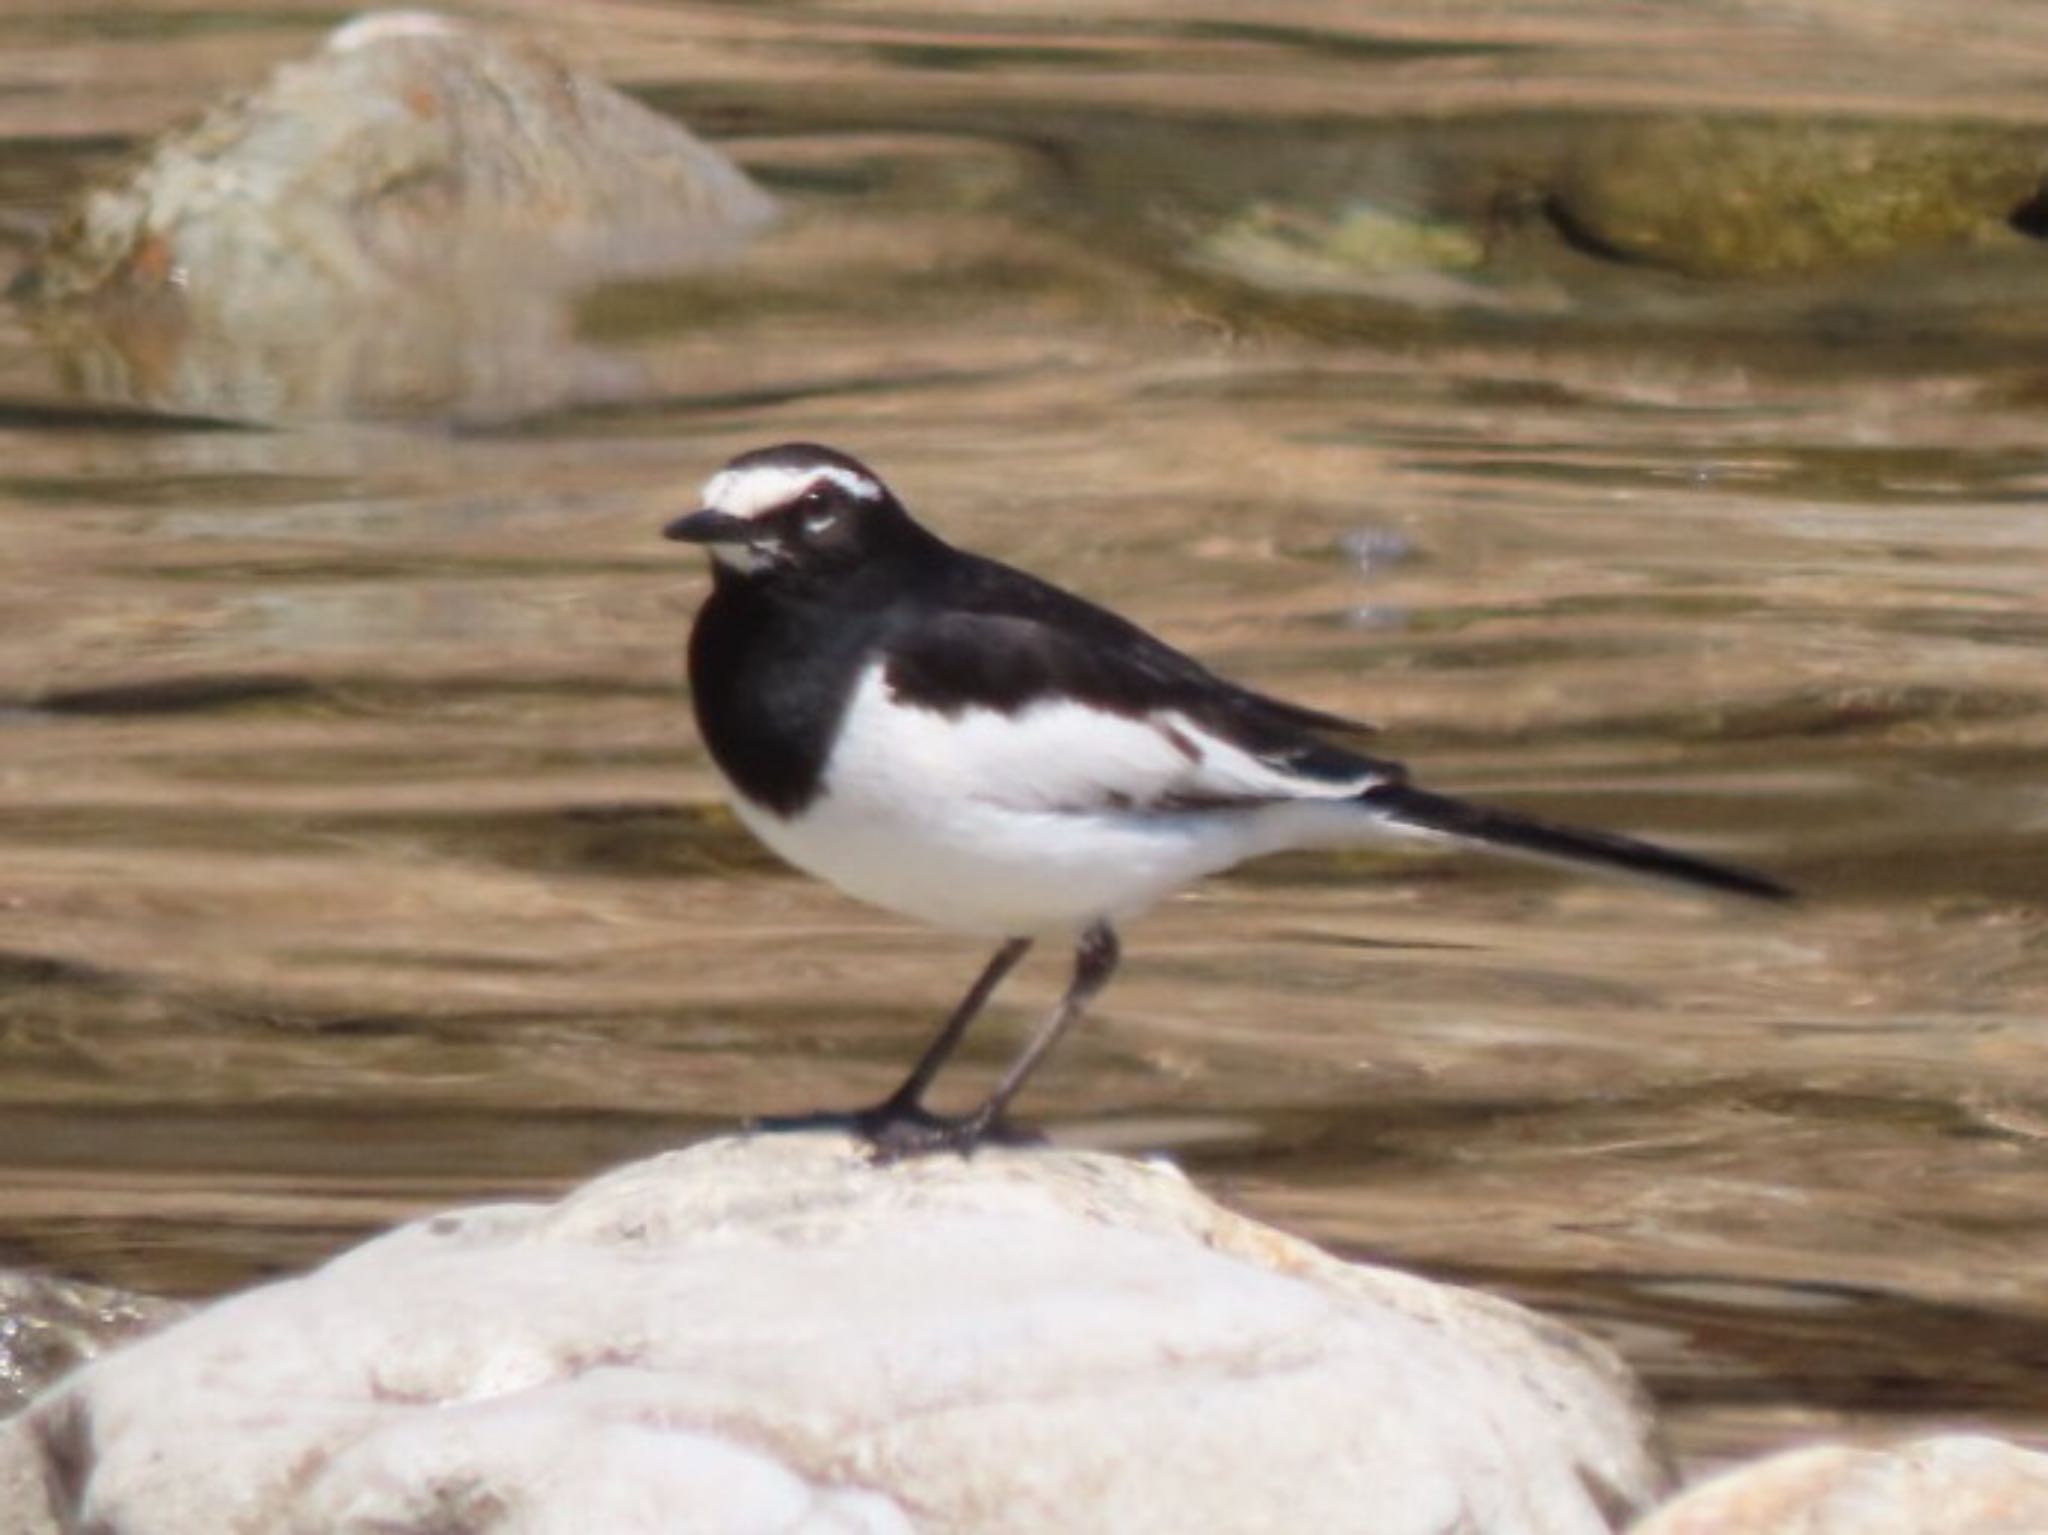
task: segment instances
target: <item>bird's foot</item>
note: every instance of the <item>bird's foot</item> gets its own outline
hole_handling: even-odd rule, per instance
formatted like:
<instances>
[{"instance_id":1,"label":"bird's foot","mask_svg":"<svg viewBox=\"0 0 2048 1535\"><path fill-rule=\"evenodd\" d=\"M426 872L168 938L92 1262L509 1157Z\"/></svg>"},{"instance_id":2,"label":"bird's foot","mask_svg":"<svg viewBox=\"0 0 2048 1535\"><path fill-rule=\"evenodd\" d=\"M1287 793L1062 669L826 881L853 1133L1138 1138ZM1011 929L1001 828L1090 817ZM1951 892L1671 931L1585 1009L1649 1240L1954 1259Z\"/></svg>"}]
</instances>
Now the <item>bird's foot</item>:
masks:
<instances>
[{"instance_id":1,"label":"bird's foot","mask_svg":"<svg viewBox=\"0 0 2048 1535\"><path fill-rule=\"evenodd\" d=\"M861 1110L759 1118L749 1122L750 1131L773 1133L830 1130L852 1135L867 1144L871 1163L881 1166L946 1151L966 1158L983 1145L1025 1146L1045 1144L1042 1133L1011 1123L985 1105L958 1117L933 1113L917 1101L893 1098Z\"/></svg>"},{"instance_id":2,"label":"bird's foot","mask_svg":"<svg viewBox=\"0 0 2048 1535\"><path fill-rule=\"evenodd\" d=\"M984 1108L957 1116L938 1115L915 1103L904 1104L888 1101L855 1115L857 1134L868 1143L871 1162L879 1167L937 1153L954 1153L966 1159L984 1144L1017 1145L1043 1144L1043 1135L1014 1125Z\"/></svg>"}]
</instances>

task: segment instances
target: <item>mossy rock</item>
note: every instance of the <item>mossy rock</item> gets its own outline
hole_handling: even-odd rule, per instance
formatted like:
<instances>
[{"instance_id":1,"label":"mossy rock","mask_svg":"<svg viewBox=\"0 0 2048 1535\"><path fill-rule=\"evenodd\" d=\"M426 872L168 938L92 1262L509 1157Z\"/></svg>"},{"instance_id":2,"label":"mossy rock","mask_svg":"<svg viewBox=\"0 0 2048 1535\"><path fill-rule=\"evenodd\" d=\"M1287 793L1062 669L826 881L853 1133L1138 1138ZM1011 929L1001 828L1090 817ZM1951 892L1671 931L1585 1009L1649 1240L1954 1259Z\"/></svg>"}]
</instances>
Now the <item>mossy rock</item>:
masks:
<instances>
[{"instance_id":1,"label":"mossy rock","mask_svg":"<svg viewBox=\"0 0 2048 1535\"><path fill-rule=\"evenodd\" d=\"M1571 142L1549 187L1551 211L1569 235L1603 254L1696 277L1727 278L1819 275L1933 250L2018 241L2013 222L2027 218L2048 167L2048 134L1977 125L1747 117L1678 116L1605 122Z\"/></svg>"}]
</instances>

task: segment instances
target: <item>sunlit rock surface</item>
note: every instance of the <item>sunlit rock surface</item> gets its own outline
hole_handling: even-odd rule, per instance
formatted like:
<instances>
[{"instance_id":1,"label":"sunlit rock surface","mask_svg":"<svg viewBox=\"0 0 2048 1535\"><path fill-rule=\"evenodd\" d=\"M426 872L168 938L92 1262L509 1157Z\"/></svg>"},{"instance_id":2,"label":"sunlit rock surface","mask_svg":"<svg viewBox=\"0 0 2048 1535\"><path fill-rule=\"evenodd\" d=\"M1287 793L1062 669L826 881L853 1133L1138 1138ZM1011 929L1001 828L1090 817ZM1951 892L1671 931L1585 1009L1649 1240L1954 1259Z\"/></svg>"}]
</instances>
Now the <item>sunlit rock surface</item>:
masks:
<instances>
[{"instance_id":1,"label":"sunlit rock surface","mask_svg":"<svg viewBox=\"0 0 2048 1535\"><path fill-rule=\"evenodd\" d=\"M1924 1535L2033 1535L2048 1528L2048 1456L1985 1437L1955 1435L1919 1440L1881 1452L1840 1446L1819 1446L1785 1453L1736 1469L1698 1486L1637 1527L1630 1535Z\"/></svg>"},{"instance_id":2,"label":"sunlit rock surface","mask_svg":"<svg viewBox=\"0 0 2048 1535\"><path fill-rule=\"evenodd\" d=\"M502 415L625 386L601 360L574 345L565 303L575 291L599 280L682 270L724 255L773 216L773 201L731 163L679 125L522 42L426 13L381 13L340 27L314 57L284 65L251 94L218 104L195 124L166 133L127 174L82 194L19 285L78 390L97 399L256 421L327 415Z\"/></svg>"},{"instance_id":3,"label":"sunlit rock surface","mask_svg":"<svg viewBox=\"0 0 2048 1535\"><path fill-rule=\"evenodd\" d=\"M1217 1208L1171 1169L1088 1154L992 1152L878 1169L837 1136L720 1140L613 1172L553 1205L484 1206L419 1222L371 1242L304 1278L248 1292L80 1372L0 1431L0 1479L42 1488L43 1530L90 1528L127 1535L481 1528L506 1531L775 1530L1371 1530L1377 1535L1601 1535L1649 1505L1661 1481L1644 1410L1624 1369L1600 1346L1503 1301L1353 1264Z\"/></svg>"}]
</instances>

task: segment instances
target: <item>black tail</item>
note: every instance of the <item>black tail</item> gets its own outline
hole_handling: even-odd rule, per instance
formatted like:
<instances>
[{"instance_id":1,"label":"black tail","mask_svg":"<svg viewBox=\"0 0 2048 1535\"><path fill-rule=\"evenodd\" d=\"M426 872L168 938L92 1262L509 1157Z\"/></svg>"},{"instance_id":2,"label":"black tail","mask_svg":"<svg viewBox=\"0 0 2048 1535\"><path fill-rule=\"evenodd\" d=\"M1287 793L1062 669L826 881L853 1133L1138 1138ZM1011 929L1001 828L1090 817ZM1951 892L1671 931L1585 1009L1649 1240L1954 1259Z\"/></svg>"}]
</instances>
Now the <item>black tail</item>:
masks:
<instances>
[{"instance_id":1,"label":"black tail","mask_svg":"<svg viewBox=\"0 0 2048 1535\"><path fill-rule=\"evenodd\" d=\"M1365 791L1360 800L1394 823L1486 846L1577 865L1585 865L1753 898L1782 901L1794 898L1791 889L1761 874L1701 859L1628 837L1552 823L1434 793L1404 784L1389 784Z\"/></svg>"}]
</instances>

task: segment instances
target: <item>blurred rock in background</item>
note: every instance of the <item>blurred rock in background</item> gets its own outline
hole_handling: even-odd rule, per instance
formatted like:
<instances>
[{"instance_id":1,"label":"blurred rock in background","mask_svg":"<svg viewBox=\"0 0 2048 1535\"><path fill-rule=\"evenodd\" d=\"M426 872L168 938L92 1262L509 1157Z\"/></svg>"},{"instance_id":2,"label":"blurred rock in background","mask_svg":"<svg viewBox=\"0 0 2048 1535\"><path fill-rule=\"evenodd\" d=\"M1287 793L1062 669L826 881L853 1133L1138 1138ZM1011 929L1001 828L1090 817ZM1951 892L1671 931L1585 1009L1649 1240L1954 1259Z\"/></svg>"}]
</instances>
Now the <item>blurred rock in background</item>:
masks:
<instances>
[{"instance_id":1,"label":"blurred rock in background","mask_svg":"<svg viewBox=\"0 0 2048 1535\"><path fill-rule=\"evenodd\" d=\"M14 288L62 356L72 385L90 398L256 422L322 416L498 417L618 387L617 365L576 346L566 300L595 281L683 270L727 255L774 216L775 203L726 159L678 124L525 44L428 13L367 15L338 29L314 57L282 67L257 89L160 138L126 174L82 194Z\"/></svg>"}]
</instances>

